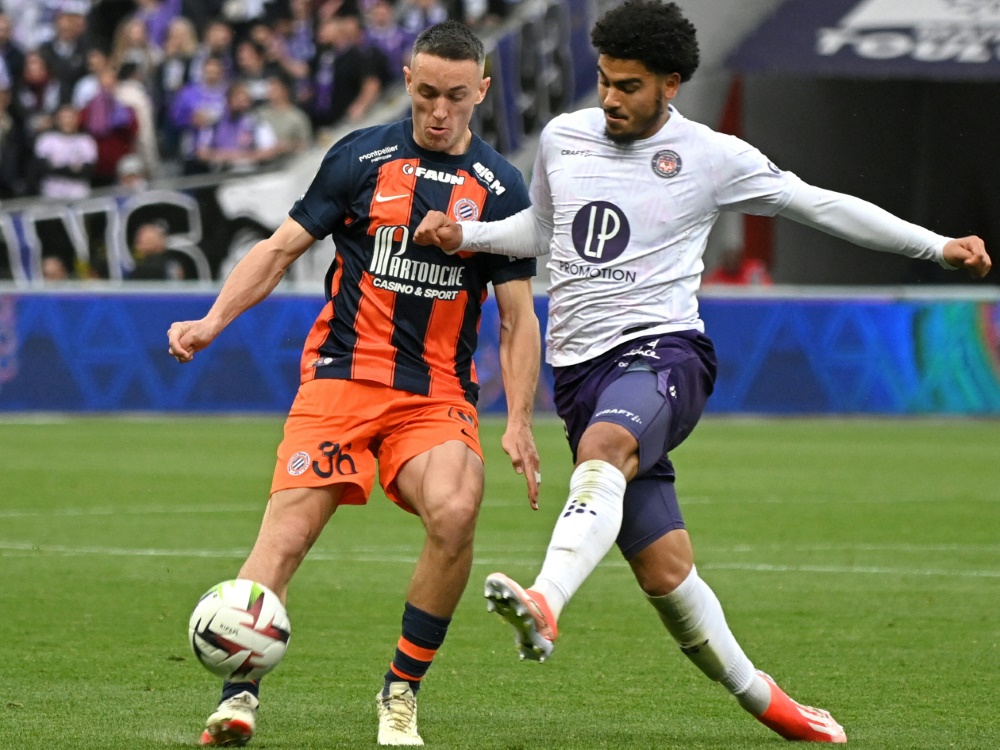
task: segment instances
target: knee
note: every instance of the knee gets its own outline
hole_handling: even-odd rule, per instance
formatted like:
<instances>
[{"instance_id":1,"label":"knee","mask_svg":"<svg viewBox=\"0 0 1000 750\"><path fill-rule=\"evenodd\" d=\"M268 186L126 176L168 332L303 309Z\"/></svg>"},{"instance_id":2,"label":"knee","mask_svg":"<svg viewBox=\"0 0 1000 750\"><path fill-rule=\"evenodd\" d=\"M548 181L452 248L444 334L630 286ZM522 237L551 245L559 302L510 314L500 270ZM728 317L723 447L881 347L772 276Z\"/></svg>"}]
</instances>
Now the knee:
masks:
<instances>
[{"instance_id":1,"label":"knee","mask_svg":"<svg viewBox=\"0 0 1000 750\"><path fill-rule=\"evenodd\" d=\"M676 590L689 576L693 567L693 562L675 561L671 565L659 569L644 571L637 578L640 587L645 595L649 597L656 597L665 596Z\"/></svg>"},{"instance_id":2,"label":"knee","mask_svg":"<svg viewBox=\"0 0 1000 750\"><path fill-rule=\"evenodd\" d=\"M634 437L623 427L608 423L595 423L585 431L578 446L576 459L578 464L588 460L601 460L611 464L624 472L629 463L637 461L638 444Z\"/></svg>"},{"instance_id":3,"label":"knee","mask_svg":"<svg viewBox=\"0 0 1000 750\"><path fill-rule=\"evenodd\" d=\"M269 547L283 558L303 558L318 538L322 530L322 526L318 527L309 517L289 509L269 513L266 536Z\"/></svg>"},{"instance_id":4,"label":"knee","mask_svg":"<svg viewBox=\"0 0 1000 750\"><path fill-rule=\"evenodd\" d=\"M471 493L464 492L452 498L446 503L438 504L435 509L427 514L424 520L429 543L451 557L458 557L467 552L472 547L476 522L478 514L478 497Z\"/></svg>"},{"instance_id":5,"label":"knee","mask_svg":"<svg viewBox=\"0 0 1000 750\"><path fill-rule=\"evenodd\" d=\"M648 597L661 597L672 593L690 576L694 566L694 559L688 535L684 530L675 530L640 552L630 562L634 573L641 589Z\"/></svg>"}]
</instances>

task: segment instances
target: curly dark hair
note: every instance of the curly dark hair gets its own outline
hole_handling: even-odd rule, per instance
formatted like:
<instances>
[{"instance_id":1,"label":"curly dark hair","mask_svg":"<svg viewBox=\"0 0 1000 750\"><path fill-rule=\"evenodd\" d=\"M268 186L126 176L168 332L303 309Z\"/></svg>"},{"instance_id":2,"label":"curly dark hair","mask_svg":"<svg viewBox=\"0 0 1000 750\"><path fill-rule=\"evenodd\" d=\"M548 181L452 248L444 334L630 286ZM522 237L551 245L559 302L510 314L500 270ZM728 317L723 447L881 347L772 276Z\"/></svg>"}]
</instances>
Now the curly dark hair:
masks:
<instances>
[{"instance_id":1,"label":"curly dark hair","mask_svg":"<svg viewBox=\"0 0 1000 750\"><path fill-rule=\"evenodd\" d=\"M679 7L674 2L664 3L657 0L628 0L621 5L609 11L596 22L591 34L592 43L599 53L617 59L638 61L654 74L663 75L679 73L682 83L690 80L699 64L699 49L694 25L684 17Z\"/></svg>"}]
</instances>

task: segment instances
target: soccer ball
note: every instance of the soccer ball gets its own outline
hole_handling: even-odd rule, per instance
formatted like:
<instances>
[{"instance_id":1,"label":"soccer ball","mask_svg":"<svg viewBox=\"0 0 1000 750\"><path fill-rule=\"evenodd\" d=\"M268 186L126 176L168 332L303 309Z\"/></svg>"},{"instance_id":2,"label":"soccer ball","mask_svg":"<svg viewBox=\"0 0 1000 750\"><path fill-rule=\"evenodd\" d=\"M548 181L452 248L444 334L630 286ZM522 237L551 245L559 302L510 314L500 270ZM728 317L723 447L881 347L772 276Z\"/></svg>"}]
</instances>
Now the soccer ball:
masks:
<instances>
[{"instance_id":1,"label":"soccer ball","mask_svg":"<svg viewBox=\"0 0 1000 750\"><path fill-rule=\"evenodd\" d=\"M250 580L237 579L223 582L209 589L200 599L191 616L189 623L189 640L197 658L210 672L224 680L235 682L256 681L275 668L282 658L290 638L290 624L285 607L275 593L263 585Z\"/></svg>"}]
</instances>

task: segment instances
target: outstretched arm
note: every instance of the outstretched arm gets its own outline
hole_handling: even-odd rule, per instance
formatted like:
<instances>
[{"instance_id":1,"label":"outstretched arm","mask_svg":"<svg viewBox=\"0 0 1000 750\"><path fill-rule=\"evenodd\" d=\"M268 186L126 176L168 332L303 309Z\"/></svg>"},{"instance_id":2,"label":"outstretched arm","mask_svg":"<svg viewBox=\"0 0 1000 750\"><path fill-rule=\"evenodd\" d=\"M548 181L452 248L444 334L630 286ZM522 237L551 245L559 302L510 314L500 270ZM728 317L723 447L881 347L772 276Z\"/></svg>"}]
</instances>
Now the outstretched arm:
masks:
<instances>
[{"instance_id":1,"label":"outstretched arm","mask_svg":"<svg viewBox=\"0 0 1000 750\"><path fill-rule=\"evenodd\" d=\"M863 199L801 183L789 204L778 214L785 217L870 249L895 253L915 258L933 260L948 269L966 268L973 277L981 278L990 271L991 261L980 238L974 237L950 239L903 220Z\"/></svg>"},{"instance_id":2,"label":"outstretched arm","mask_svg":"<svg viewBox=\"0 0 1000 750\"><path fill-rule=\"evenodd\" d=\"M534 206L529 207L503 220L486 222L470 221L454 222L441 212L431 211L423 219L414 234L414 241L419 244L437 246L449 254L458 250L469 250L520 258L541 256L548 252L553 230L553 219Z\"/></svg>"},{"instance_id":3,"label":"outstretched arm","mask_svg":"<svg viewBox=\"0 0 1000 750\"><path fill-rule=\"evenodd\" d=\"M197 351L205 348L240 314L267 297L277 285L292 262L306 251L316 240L297 222L289 217L270 237L257 243L232 271L207 315L198 321L174 322L168 331L169 353L182 363L189 362Z\"/></svg>"},{"instance_id":4,"label":"outstretched arm","mask_svg":"<svg viewBox=\"0 0 1000 750\"><path fill-rule=\"evenodd\" d=\"M495 290L501 325L499 350L501 369L508 406L507 428L502 439L502 446L509 456L516 472L525 476L530 504L533 509L538 509L538 494L540 481L539 460L531 428L534 399L540 370L540 327L534 311L531 279L517 279L496 285Z\"/></svg>"}]
</instances>

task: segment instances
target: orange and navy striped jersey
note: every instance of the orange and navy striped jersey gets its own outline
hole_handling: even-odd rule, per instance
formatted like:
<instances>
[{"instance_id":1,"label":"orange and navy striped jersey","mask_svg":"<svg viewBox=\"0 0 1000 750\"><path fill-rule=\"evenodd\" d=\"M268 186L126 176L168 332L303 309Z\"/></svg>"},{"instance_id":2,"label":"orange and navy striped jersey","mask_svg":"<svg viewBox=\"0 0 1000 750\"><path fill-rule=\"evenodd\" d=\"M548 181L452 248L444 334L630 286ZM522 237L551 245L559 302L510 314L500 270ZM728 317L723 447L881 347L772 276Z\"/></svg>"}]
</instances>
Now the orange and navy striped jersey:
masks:
<instances>
[{"instance_id":1,"label":"orange and navy striped jersey","mask_svg":"<svg viewBox=\"0 0 1000 750\"><path fill-rule=\"evenodd\" d=\"M474 405L479 395L473 356L477 343L481 306L487 297L487 285L528 278L535 274L535 260L463 252L449 256L436 247L415 245L411 235L429 210L439 210L456 220L498 220L519 212L530 204L521 174L475 134L465 155L451 155L425 150L414 142L412 119L356 131L332 146L307 191L288 214L318 240L332 234L337 253L325 279L327 300L306 341L301 366L302 383L317 377L372 381L417 394L446 398L463 397Z\"/></svg>"}]
</instances>

